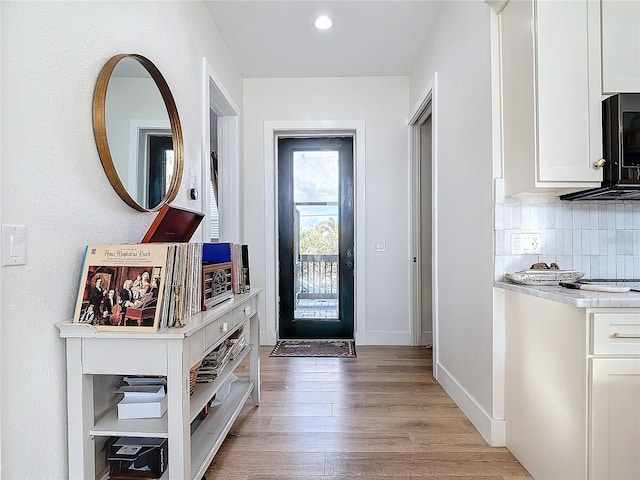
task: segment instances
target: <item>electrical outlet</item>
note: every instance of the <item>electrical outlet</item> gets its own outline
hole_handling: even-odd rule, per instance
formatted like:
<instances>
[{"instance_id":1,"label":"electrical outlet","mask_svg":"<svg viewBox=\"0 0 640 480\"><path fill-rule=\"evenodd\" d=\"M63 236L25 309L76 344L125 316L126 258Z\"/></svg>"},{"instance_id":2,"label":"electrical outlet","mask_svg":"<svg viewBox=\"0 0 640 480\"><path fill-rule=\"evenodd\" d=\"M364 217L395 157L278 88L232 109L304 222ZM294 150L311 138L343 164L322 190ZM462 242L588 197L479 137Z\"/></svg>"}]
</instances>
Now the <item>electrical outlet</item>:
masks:
<instances>
[{"instance_id":1,"label":"electrical outlet","mask_svg":"<svg viewBox=\"0 0 640 480\"><path fill-rule=\"evenodd\" d=\"M540 242L541 238L541 234L537 232L528 232L524 233L511 233L511 255L534 254L540 254L541 252Z\"/></svg>"}]
</instances>

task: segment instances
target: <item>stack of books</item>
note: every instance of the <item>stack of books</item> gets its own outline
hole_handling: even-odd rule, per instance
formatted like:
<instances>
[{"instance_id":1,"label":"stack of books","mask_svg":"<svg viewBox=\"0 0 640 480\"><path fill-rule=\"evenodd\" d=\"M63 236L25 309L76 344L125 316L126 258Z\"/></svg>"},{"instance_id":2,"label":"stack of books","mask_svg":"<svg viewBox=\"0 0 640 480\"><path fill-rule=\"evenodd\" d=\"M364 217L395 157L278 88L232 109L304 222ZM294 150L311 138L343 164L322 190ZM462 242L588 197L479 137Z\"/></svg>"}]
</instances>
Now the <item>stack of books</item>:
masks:
<instances>
[{"instance_id":1,"label":"stack of books","mask_svg":"<svg viewBox=\"0 0 640 480\"><path fill-rule=\"evenodd\" d=\"M203 360L198 372L196 379L196 383L208 383L213 382L224 369L229 362L237 357L246 344L245 337L243 334L244 327L235 332L216 349L207 355Z\"/></svg>"},{"instance_id":2,"label":"stack of books","mask_svg":"<svg viewBox=\"0 0 640 480\"><path fill-rule=\"evenodd\" d=\"M240 353L244 348L246 344L246 341L244 333L244 326L235 332L229 337L228 341L230 345L230 360L234 360Z\"/></svg>"}]
</instances>

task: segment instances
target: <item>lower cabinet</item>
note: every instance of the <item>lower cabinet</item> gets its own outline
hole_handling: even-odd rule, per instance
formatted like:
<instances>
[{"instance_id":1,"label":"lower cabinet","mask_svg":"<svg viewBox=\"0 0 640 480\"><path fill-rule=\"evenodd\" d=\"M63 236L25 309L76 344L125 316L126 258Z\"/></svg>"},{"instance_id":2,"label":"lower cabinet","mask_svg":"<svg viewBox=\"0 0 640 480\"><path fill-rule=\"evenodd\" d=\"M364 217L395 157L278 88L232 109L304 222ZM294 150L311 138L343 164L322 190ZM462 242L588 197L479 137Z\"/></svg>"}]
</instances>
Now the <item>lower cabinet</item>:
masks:
<instances>
[{"instance_id":1,"label":"lower cabinet","mask_svg":"<svg viewBox=\"0 0 640 480\"><path fill-rule=\"evenodd\" d=\"M588 451L590 480L631 480L640 478L640 313L617 313L609 311L605 313L592 313L593 338L590 362L589 402L590 406L589 439Z\"/></svg>"},{"instance_id":2,"label":"lower cabinet","mask_svg":"<svg viewBox=\"0 0 640 480\"><path fill-rule=\"evenodd\" d=\"M186 319L184 327L167 329L152 333L118 332L97 331L88 324L59 323L60 336L66 339L68 428L68 462L70 479L109 478L107 471L97 471L96 452L108 437L141 437L168 438L167 469L161 479L201 479L247 400L251 397L254 405L260 402L259 317L257 313L260 290L252 290ZM143 375L166 376L167 388L167 411L161 418L119 419L116 404L105 413L95 411L95 404L104 402L96 397L97 376L128 376ZM241 327L248 345L218 374L214 382L196 384L195 389L190 393L190 369L220 345ZM249 374L231 383L231 388L222 404L211 408L203 421L201 413L222 386L226 386L237 368L248 356ZM200 424L191 432L192 422L197 419Z\"/></svg>"},{"instance_id":3,"label":"lower cabinet","mask_svg":"<svg viewBox=\"0 0 640 480\"><path fill-rule=\"evenodd\" d=\"M640 480L640 310L629 308L581 308L528 295L507 291L506 296L506 364L505 397L506 445L536 480Z\"/></svg>"},{"instance_id":4,"label":"lower cabinet","mask_svg":"<svg viewBox=\"0 0 640 480\"><path fill-rule=\"evenodd\" d=\"M640 358L599 358L592 360L591 411L591 426L589 452L590 464L590 480L628 480L640 478Z\"/></svg>"}]
</instances>

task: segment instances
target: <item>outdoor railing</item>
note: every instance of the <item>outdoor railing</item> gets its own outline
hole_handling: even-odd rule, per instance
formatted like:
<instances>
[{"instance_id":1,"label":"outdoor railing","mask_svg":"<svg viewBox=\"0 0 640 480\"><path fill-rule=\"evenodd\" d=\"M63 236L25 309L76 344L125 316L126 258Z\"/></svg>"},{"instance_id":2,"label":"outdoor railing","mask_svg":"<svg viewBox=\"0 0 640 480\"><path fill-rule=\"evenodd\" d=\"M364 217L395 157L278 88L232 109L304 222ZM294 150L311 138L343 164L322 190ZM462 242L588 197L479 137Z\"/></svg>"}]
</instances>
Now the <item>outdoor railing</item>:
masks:
<instances>
[{"instance_id":1,"label":"outdoor railing","mask_svg":"<svg viewBox=\"0 0 640 480\"><path fill-rule=\"evenodd\" d=\"M298 298L311 299L328 299L337 298L338 288L338 255L299 255L299 260L296 274L299 287L298 294Z\"/></svg>"}]
</instances>

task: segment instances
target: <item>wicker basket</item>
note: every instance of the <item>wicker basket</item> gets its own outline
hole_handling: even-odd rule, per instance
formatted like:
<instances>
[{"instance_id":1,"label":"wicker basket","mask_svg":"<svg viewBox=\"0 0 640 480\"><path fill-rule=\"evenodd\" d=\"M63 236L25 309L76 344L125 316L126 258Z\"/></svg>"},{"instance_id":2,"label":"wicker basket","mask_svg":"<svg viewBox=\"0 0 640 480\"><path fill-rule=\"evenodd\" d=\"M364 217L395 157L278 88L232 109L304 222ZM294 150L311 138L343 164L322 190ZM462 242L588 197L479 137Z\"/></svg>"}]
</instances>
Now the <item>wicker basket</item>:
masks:
<instances>
[{"instance_id":1,"label":"wicker basket","mask_svg":"<svg viewBox=\"0 0 640 480\"><path fill-rule=\"evenodd\" d=\"M190 395L193 395L195 389L198 372L202 362L200 360L199 362L192 367L191 366L190 373Z\"/></svg>"}]
</instances>

